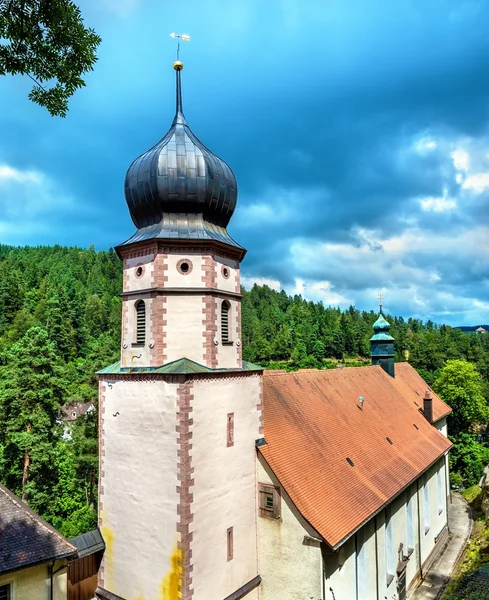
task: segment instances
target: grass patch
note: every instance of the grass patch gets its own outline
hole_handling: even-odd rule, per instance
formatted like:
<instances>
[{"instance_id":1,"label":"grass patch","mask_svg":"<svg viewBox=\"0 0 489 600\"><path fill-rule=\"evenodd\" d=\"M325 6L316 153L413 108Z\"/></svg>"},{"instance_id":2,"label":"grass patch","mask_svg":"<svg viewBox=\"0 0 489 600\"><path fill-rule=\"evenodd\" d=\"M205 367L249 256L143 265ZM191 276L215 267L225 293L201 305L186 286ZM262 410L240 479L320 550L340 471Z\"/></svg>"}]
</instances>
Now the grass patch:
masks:
<instances>
[{"instance_id":1,"label":"grass patch","mask_svg":"<svg viewBox=\"0 0 489 600\"><path fill-rule=\"evenodd\" d=\"M482 490L479 485L474 485L462 491L462 495L465 500L473 509L477 513L481 512Z\"/></svg>"}]
</instances>

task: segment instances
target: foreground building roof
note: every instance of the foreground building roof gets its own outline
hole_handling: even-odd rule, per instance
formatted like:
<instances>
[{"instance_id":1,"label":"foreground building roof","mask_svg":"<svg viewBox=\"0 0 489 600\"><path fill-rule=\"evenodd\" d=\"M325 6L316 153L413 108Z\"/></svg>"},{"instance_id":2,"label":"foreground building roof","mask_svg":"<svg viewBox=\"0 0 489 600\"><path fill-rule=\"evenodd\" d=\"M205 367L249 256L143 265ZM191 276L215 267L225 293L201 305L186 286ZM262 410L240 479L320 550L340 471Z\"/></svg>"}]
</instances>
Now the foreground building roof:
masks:
<instances>
[{"instance_id":1,"label":"foreground building roof","mask_svg":"<svg viewBox=\"0 0 489 600\"><path fill-rule=\"evenodd\" d=\"M76 558L77 548L71 544L59 533L0 483L0 574L31 567L58 559L71 557Z\"/></svg>"},{"instance_id":2,"label":"foreground building roof","mask_svg":"<svg viewBox=\"0 0 489 600\"><path fill-rule=\"evenodd\" d=\"M451 442L426 421L413 400L417 397L413 387L416 378L410 365L396 365L396 380L391 377L379 366L340 369L327 371L307 370L291 373L267 371L264 375L264 433L266 444L259 447L260 452L299 511L332 548L336 548L433 464L451 447ZM437 396L433 402L434 410L450 412Z\"/></svg>"}]
</instances>

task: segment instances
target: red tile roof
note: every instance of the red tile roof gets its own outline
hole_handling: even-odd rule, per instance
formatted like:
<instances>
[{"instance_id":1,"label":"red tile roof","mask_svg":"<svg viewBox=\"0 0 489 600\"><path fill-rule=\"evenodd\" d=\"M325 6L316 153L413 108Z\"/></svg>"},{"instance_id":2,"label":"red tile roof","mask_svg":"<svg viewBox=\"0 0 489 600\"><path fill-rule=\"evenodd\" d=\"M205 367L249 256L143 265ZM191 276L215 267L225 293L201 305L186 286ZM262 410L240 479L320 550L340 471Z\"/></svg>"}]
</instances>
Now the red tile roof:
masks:
<instances>
[{"instance_id":1,"label":"red tile roof","mask_svg":"<svg viewBox=\"0 0 489 600\"><path fill-rule=\"evenodd\" d=\"M300 513L334 549L421 474L450 448L451 443L426 420L414 404L409 384L399 385L379 366L285 373L264 372L264 434L267 444L258 448ZM407 369L403 368L395 375L404 382ZM364 398L363 406L359 401L359 396Z\"/></svg>"},{"instance_id":2,"label":"red tile roof","mask_svg":"<svg viewBox=\"0 0 489 600\"><path fill-rule=\"evenodd\" d=\"M423 408L423 396L428 389L432 392L433 404L433 420L435 422L451 413L452 409L440 399L432 389L428 385L411 365L407 363L395 363L395 377L394 381L396 385L406 396L410 395L417 408Z\"/></svg>"}]
</instances>

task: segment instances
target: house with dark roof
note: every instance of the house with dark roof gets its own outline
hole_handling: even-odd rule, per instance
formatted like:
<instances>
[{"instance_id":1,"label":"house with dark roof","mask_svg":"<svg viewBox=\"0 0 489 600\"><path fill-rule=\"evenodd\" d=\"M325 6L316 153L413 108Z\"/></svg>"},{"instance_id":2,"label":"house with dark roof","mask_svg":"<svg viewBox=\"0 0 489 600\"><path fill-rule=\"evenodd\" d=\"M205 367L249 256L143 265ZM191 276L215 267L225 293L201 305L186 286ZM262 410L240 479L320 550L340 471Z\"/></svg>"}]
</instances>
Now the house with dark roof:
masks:
<instances>
[{"instance_id":1,"label":"house with dark roof","mask_svg":"<svg viewBox=\"0 0 489 600\"><path fill-rule=\"evenodd\" d=\"M77 557L77 548L67 540L5 487L0 484L0 600L67 600L67 571L68 563Z\"/></svg>"},{"instance_id":2,"label":"house with dark roof","mask_svg":"<svg viewBox=\"0 0 489 600\"><path fill-rule=\"evenodd\" d=\"M98 575L97 597L101 600L165 599L170 600L367 600L400 599L420 580L447 538L447 505L449 498L447 419L450 410L409 364L394 364L394 342L381 307L371 340L372 366L329 371L269 372L242 359L240 264L246 252L226 231L237 201L237 184L232 170L194 135L183 114L181 82L182 62L176 63L176 113L170 128L157 144L133 161L125 178L125 198L137 231L116 249L123 262L121 360L100 371L99 420L100 444L99 525L106 547Z\"/></svg>"}]
</instances>

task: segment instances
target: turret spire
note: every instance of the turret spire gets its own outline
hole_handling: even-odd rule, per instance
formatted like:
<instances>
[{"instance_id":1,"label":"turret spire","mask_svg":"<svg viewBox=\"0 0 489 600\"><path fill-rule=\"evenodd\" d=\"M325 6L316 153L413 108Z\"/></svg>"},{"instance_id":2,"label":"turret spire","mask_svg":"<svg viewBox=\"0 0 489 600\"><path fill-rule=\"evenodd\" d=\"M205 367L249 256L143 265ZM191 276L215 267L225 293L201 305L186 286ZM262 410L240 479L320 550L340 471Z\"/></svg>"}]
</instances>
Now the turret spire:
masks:
<instances>
[{"instance_id":1,"label":"turret spire","mask_svg":"<svg viewBox=\"0 0 489 600\"><path fill-rule=\"evenodd\" d=\"M187 125L183 112L182 96L181 85L181 72L183 69L183 63L178 60L174 62L173 67L176 72L176 111L174 119L172 125L179 124L183 125Z\"/></svg>"}]
</instances>

